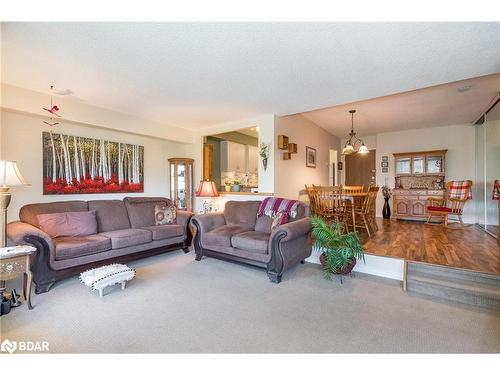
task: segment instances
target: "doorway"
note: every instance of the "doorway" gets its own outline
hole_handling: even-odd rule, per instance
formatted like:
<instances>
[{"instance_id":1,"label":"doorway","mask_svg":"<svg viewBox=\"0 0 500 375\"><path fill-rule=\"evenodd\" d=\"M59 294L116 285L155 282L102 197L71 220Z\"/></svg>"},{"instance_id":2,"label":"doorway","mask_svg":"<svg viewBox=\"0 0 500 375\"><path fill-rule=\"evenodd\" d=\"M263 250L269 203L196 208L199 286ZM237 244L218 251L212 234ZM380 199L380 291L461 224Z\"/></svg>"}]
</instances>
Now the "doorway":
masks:
<instances>
[{"instance_id":1,"label":"doorway","mask_svg":"<svg viewBox=\"0 0 500 375\"><path fill-rule=\"evenodd\" d=\"M331 149L330 148L329 159L329 182L330 186L335 186L337 183L337 156L338 158L337 150Z\"/></svg>"},{"instance_id":2,"label":"doorway","mask_svg":"<svg viewBox=\"0 0 500 375\"><path fill-rule=\"evenodd\" d=\"M357 153L352 155L345 155L345 185L361 185L368 186L375 185L376 181L376 150L370 150L368 154L361 154Z\"/></svg>"}]
</instances>

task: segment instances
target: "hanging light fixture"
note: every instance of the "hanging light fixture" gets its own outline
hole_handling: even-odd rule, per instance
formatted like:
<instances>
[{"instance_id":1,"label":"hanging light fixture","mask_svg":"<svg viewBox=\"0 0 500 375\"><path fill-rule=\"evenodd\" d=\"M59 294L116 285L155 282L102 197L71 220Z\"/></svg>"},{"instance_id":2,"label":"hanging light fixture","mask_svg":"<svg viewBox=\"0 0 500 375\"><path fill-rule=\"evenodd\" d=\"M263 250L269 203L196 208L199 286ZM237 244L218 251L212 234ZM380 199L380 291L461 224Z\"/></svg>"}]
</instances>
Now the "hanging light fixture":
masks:
<instances>
[{"instance_id":1,"label":"hanging light fixture","mask_svg":"<svg viewBox=\"0 0 500 375\"><path fill-rule=\"evenodd\" d=\"M362 140L357 137L355 132L354 131L354 123L353 119L355 111L357 110L350 110L349 112L351 115L351 130L349 134L349 137L342 151L343 156L344 155L351 155L357 152L362 154L366 154L370 152L369 151ZM361 145L358 151L355 150L355 148L358 143L362 144Z\"/></svg>"}]
</instances>

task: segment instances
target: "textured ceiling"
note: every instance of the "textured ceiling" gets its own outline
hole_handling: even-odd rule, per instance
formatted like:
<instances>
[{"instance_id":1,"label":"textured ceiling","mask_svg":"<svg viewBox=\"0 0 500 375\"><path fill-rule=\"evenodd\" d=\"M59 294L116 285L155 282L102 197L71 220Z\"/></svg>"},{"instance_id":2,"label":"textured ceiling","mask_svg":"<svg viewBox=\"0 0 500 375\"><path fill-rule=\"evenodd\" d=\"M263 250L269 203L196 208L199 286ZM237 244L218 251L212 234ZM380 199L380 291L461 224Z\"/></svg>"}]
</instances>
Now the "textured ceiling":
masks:
<instances>
[{"instance_id":1,"label":"textured ceiling","mask_svg":"<svg viewBox=\"0 0 500 375\"><path fill-rule=\"evenodd\" d=\"M384 132L418 128L423 128L472 123L484 111L495 95L500 92L500 74L492 75L465 80L368 100L302 113L302 115L336 136L345 138L350 131L351 121L350 109L356 109L354 120L355 131L360 135L369 135ZM468 90L462 92L464 88Z\"/></svg>"},{"instance_id":2,"label":"textured ceiling","mask_svg":"<svg viewBox=\"0 0 500 375\"><path fill-rule=\"evenodd\" d=\"M268 113L282 115L297 113L406 91L483 75L500 72L500 23L98 23L2 23L2 82L37 91L46 91L51 83L59 90L70 89L77 100L168 124L194 129Z\"/></svg>"}]
</instances>

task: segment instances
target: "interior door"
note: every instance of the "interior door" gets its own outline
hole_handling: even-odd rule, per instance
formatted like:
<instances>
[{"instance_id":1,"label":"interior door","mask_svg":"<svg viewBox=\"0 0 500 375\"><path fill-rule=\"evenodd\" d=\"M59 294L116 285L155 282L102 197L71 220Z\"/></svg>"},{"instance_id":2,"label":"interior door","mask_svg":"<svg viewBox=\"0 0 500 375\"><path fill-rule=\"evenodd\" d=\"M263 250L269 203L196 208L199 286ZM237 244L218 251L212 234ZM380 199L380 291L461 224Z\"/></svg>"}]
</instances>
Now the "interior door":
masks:
<instances>
[{"instance_id":1,"label":"interior door","mask_svg":"<svg viewBox=\"0 0 500 375\"><path fill-rule=\"evenodd\" d=\"M364 185L365 187L376 184L376 150L370 150L368 154L361 154L357 153L352 155L345 155L345 185Z\"/></svg>"}]
</instances>

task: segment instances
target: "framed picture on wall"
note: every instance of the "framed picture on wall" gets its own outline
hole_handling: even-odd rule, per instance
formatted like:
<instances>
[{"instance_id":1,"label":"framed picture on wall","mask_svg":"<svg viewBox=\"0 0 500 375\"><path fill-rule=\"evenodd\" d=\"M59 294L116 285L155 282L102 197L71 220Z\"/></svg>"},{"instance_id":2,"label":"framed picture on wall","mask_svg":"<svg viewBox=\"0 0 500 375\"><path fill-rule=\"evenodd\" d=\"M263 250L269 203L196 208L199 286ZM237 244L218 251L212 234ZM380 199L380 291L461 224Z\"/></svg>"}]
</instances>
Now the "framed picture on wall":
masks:
<instances>
[{"instance_id":1,"label":"framed picture on wall","mask_svg":"<svg viewBox=\"0 0 500 375\"><path fill-rule=\"evenodd\" d=\"M381 165L383 168L387 168L388 166L388 162L387 161L383 161L382 160Z\"/></svg>"},{"instance_id":2,"label":"framed picture on wall","mask_svg":"<svg viewBox=\"0 0 500 375\"><path fill-rule=\"evenodd\" d=\"M338 167L337 167L339 171L342 171L343 169L343 163L341 162L336 163L338 164Z\"/></svg>"},{"instance_id":3,"label":"framed picture on wall","mask_svg":"<svg viewBox=\"0 0 500 375\"><path fill-rule=\"evenodd\" d=\"M306 167L316 168L316 149L306 146Z\"/></svg>"}]
</instances>

